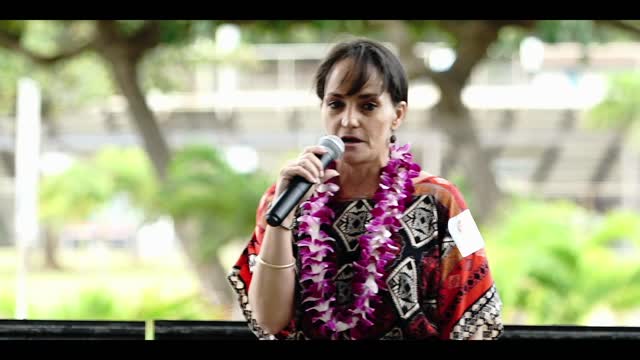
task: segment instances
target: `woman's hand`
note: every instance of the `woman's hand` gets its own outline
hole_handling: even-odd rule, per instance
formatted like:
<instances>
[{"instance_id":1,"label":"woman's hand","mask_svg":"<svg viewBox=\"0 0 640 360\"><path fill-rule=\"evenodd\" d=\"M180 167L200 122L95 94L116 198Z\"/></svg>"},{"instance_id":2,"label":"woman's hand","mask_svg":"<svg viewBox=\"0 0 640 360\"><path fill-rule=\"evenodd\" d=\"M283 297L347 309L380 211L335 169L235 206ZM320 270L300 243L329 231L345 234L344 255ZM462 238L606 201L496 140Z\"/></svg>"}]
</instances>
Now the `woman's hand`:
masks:
<instances>
[{"instance_id":1,"label":"woman's hand","mask_svg":"<svg viewBox=\"0 0 640 360\"><path fill-rule=\"evenodd\" d=\"M298 158L289 162L281 169L279 178L276 184L275 198L287 189L292 179L296 176L300 176L313 184L308 193L301 199L300 203L306 201L314 191L317 185L321 184L327 180L339 175L337 171L333 169L324 170L321 162L318 156L325 154L328 150L322 146L307 146Z\"/></svg>"}]
</instances>

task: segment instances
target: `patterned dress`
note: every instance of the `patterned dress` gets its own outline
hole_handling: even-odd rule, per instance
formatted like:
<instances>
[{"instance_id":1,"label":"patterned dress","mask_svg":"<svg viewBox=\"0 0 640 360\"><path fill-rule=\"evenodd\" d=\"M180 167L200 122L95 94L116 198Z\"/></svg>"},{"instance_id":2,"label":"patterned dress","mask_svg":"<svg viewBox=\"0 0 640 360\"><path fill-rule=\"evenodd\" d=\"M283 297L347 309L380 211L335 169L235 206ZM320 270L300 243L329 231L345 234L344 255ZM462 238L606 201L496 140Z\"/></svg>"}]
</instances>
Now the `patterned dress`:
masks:
<instances>
[{"instance_id":1,"label":"patterned dress","mask_svg":"<svg viewBox=\"0 0 640 360\"><path fill-rule=\"evenodd\" d=\"M469 339L479 328L483 339L497 339L502 333L501 302L492 278L482 241L464 200L456 187L443 178L432 176L417 183L412 201L407 207L401 220L402 228L397 234L401 249L399 256L388 265L386 277L387 290L381 290L382 302L375 310L376 318L367 338L372 339ZM247 296L256 256L259 252L266 225L264 217L273 198L275 187L271 186L263 196L258 207L255 231L230 273L228 279L236 293L249 327L259 339L316 339L321 338L301 302L301 286L297 283L295 316L287 327L277 334L267 334L254 320ZM358 237L365 232L365 226L371 218L370 210L375 206L372 199L361 199L346 201L332 200L329 204L336 214L333 225L323 225L323 230L336 240L337 272L334 277L336 284L336 306L348 306L353 301L351 282L353 275L352 263L358 259L359 251ZM294 235L294 250L298 238Z\"/></svg>"}]
</instances>

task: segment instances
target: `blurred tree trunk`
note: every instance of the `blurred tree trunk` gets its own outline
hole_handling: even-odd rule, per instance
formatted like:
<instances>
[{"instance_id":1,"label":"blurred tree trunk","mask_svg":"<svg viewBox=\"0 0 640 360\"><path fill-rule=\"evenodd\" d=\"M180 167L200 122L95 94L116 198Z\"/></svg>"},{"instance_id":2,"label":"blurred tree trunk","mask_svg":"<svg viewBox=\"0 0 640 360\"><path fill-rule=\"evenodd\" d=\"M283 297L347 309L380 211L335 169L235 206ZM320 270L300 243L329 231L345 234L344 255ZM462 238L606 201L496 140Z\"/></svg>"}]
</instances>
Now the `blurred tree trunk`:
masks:
<instances>
[{"instance_id":1,"label":"blurred tree trunk","mask_svg":"<svg viewBox=\"0 0 640 360\"><path fill-rule=\"evenodd\" d=\"M410 37L406 22L396 21L391 24L390 40L398 46L399 54L411 80L427 74L440 91L440 99L432 110L433 124L446 135L453 149L463 161L463 168L465 179L471 185L474 218L480 223L489 219L501 200L501 195L491 163L491 155L488 149L483 147L477 131L474 127L472 115L462 100L462 93L472 74L473 69L485 58L487 50L498 38L500 29L508 25L515 25L527 27L533 26L534 21L440 21L438 25L456 39L456 60L449 69L443 72L435 72L427 68L422 60L413 54L414 40Z\"/></svg>"},{"instance_id":2,"label":"blurred tree trunk","mask_svg":"<svg viewBox=\"0 0 640 360\"><path fill-rule=\"evenodd\" d=\"M45 254L44 265L45 269L54 270L63 270L58 260L59 240L58 233L54 231L51 226L45 226L43 230L44 230L44 238L45 242L44 247L44 256Z\"/></svg>"},{"instance_id":3,"label":"blurred tree trunk","mask_svg":"<svg viewBox=\"0 0 640 360\"><path fill-rule=\"evenodd\" d=\"M155 116L148 106L138 78L138 66L146 52L159 44L158 24L150 21L147 26L138 32L136 41L120 34L114 21L99 20L97 24L96 50L107 60L114 80L127 102L131 120L139 134L145 149L153 164L155 171L160 179L164 180L168 164L170 160L170 149L159 127Z\"/></svg>"},{"instance_id":4,"label":"blurred tree trunk","mask_svg":"<svg viewBox=\"0 0 640 360\"><path fill-rule=\"evenodd\" d=\"M434 124L446 134L453 151L458 153L458 157L462 164L465 178L471 188L471 201L473 201L473 207L472 211L476 220L481 223L490 218L499 203L501 196L492 167L489 152L482 145L477 132L474 127L471 114L464 105L458 104L451 108L451 100L461 103L460 99L462 88L456 88L447 96L443 96L433 110Z\"/></svg>"},{"instance_id":5,"label":"blurred tree trunk","mask_svg":"<svg viewBox=\"0 0 640 360\"><path fill-rule=\"evenodd\" d=\"M0 156L4 170L5 174L10 177L14 177L15 175L15 155L14 151L3 150L5 151L0 151Z\"/></svg>"},{"instance_id":6,"label":"blurred tree trunk","mask_svg":"<svg viewBox=\"0 0 640 360\"><path fill-rule=\"evenodd\" d=\"M533 171L529 181L537 187L545 183L551 174L554 167L560 158L563 148L562 144L568 136L574 129L577 122L577 118L574 114L572 110L565 110L564 116L559 123L554 134L554 141L543 152L541 156L538 160L538 164Z\"/></svg>"},{"instance_id":7,"label":"blurred tree trunk","mask_svg":"<svg viewBox=\"0 0 640 360\"><path fill-rule=\"evenodd\" d=\"M490 218L501 199L501 194L491 164L491 159L487 150L483 146L474 125L470 111L462 101L462 92L471 77L473 70L485 56L489 46L497 40L499 31L502 26L498 23L486 21L473 21L465 26L455 26L447 21L441 25L459 41L456 50L456 59L451 68L444 72L438 73L427 69L429 75L440 91L441 97L433 109L434 124L446 134L452 147L458 150L463 160L463 172L472 192L473 212L475 219L480 223Z\"/></svg>"},{"instance_id":8,"label":"blurred tree trunk","mask_svg":"<svg viewBox=\"0 0 640 360\"><path fill-rule=\"evenodd\" d=\"M206 299L211 303L217 305L228 306L233 304L233 293L227 280L227 275L228 271L224 268L217 257L211 257L204 260L199 251L200 247L196 239L198 239L201 229L196 221L180 221L175 224L176 232L180 238L183 249L188 258L191 265L202 285L203 292Z\"/></svg>"},{"instance_id":9,"label":"blurred tree trunk","mask_svg":"<svg viewBox=\"0 0 640 360\"><path fill-rule=\"evenodd\" d=\"M136 42L119 34L115 22L102 20L97 22L98 35L96 41L96 49L108 62L115 81L127 102L131 118L142 141L146 152L152 161L156 174L161 181L165 181L168 166L171 158L171 150L158 125L156 117L148 105L138 79L138 66L144 54L158 44L158 22L151 22L138 32ZM230 287L226 280L226 272L217 258L203 260L199 258L198 231L190 231L192 225L176 223L175 229L184 250L194 269L206 296L210 303L218 305L229 305L233 299Z\"/></svg>"}]
</instances>

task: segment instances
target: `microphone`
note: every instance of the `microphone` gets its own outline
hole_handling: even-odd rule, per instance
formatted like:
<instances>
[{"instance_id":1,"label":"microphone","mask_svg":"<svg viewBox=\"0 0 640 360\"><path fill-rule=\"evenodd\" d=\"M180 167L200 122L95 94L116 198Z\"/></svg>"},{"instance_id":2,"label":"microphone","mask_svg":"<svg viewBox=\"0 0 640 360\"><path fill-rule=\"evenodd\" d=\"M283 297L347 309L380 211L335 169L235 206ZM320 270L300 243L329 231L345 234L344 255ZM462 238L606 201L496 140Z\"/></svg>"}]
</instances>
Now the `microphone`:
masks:
<instances>
[{"instance_id":1,"label":"microphone","mask_svg":"<svg viewBox=\"0 0 640 360\"><path fill-rule=\"evenodd\" d=\"M279 226L310 188L313 185L304 178L300 176L294 176L291 180L286 190L276 199L266 215L266 220L269 225L274 226ZM337 136L333 135L328 135L320 138L319 145L324 147L329 151L321 156L317 155L320 159L324 169L333 161L337 160L343 155L345 148L343 141Z\"/></svg>"}]
</instances>

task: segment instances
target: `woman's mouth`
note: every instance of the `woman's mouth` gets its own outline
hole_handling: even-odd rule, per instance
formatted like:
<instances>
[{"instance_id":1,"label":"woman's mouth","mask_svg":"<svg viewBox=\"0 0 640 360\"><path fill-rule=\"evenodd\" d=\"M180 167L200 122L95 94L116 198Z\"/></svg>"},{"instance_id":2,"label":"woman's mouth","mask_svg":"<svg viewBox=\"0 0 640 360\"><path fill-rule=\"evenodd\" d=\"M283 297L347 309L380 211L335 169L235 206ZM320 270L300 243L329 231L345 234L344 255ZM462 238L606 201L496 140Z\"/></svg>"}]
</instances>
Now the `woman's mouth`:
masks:
<instances>
[{"instance_id":1,"label":"woman's mouth","mask_svg":"<svg viewBox=\"0 0 640 360\"><path fill-rule=\"evenodd\" d=\"M354 146L364 141L359 138L354 136L342 136L341 138L345 145L346 146Z\"/></svg>"}]
</instances>

